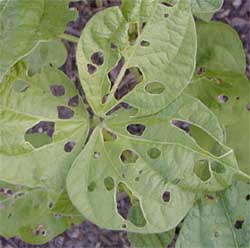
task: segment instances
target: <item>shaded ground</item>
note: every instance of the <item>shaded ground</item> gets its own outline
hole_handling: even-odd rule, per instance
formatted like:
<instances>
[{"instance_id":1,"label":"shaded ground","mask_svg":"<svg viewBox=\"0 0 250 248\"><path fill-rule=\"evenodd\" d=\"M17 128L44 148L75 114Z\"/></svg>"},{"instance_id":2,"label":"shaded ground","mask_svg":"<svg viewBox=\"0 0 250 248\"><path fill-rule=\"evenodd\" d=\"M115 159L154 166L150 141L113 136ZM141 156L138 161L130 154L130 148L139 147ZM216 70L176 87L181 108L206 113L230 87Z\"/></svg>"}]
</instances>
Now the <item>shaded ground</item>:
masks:
<instances>
[{"instance_id":1,"label":"shaded ground","mask_svg":"<svg viewBox=\"0 0 250 248\"><path fill-rule=\"evenodd\" d=\"M88 248L127 248L131 247L126 237L126 232L117 232L101 229L95 225L87 221L78 226L74 226L70 229L47 244L40 246L33 246L23 243L18 237L8 240L0 237L0 248L33 248L31 247L42 248ZM250 58L250 0L226 0L221 10L216 14L215 19L228 23L238 31L243 42L248 63L246 71L248 76L250 76L250 68L249 64ZM92 15L101 10L105 7L115 5L119 5L120 0L103 0L103 5L98 7L95 3L95 0L83 0L81 1L72 3L70 6L76 8L79 12L79 16L76 21L69 24L67 28L67 32L76 36L80 36L81 32L85 25ZM68 42L64 42L67 48L69 53L68 59L62 69L63 69L66 73L77 86L82 94L83 94L77 74L75 55L75 44ZM120 200L119 205L122 207L127 206L126 197Z\"/></svg>"}]
</instances>

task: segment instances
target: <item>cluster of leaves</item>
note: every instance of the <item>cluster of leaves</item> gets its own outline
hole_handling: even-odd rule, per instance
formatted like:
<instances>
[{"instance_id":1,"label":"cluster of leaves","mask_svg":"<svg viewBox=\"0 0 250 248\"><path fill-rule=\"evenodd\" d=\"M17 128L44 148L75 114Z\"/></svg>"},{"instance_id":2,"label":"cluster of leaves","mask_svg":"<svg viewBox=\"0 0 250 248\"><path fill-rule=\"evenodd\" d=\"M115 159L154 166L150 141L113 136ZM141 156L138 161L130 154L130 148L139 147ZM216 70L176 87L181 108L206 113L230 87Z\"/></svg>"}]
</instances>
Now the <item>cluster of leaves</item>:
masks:
<instances>
[{"instance_id":1,"label":"cluster of leaves","mask_svg":"<svg viewBox=\"0 0 250 248\"><path fill-rule=\"evenodd\" d=\"M67 22L76 16L68 10L68 0L0 0L0 129L1 133L0 148L0 234L6 237L20 236L26 242L38 244L45 243L75 223L79 223L85 218L104 228L129 231L129 238L135 247L164 247L172 241L175 227L181 228L176 247L246 247L249 242L249 184L250 179L249 138L249 82L245 76L245 58L241 43L236 33L225 24L207 21L222 4L222 0L181 0L177 1L149 0L123 0L121 7L111 7L96 14L84 29L78 43L76 56L80 78L88 103L95 114L94 118L90 117L79 93L63 72L57 69L64 63L67 54L60 40ZM132 205L126 216L120 214L116 203L120 192L126 192ZM134 83L127 89L126 80L129 75ZM55 8L60 11L60 15L54 15ZM194 21L194 15L203 21Z\"/></svg>"}]
</instances>

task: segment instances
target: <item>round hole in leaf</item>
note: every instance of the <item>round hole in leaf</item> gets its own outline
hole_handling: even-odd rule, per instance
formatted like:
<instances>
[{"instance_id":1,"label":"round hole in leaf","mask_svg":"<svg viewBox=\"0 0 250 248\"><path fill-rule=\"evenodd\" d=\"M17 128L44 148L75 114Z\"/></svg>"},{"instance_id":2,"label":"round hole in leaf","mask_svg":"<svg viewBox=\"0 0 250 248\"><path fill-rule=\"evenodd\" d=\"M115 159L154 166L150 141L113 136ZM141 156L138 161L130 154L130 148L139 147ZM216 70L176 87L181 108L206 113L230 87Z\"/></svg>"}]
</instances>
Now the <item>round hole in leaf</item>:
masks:
<instances>
[{"instance_id":1,"label":"round hole in leaf","mask_svg":"<svg viewBox=\"0 0 250 248\"><path fill-rule=\"evenodd\" d=\"M76 95L72 97L71 97L68 102L68 106L73 107L77 107L79 104L79 97L80 96Z\"/></svg>"},{"instance_id":2,"label":"round hole in leaf","mask_svg":"<svg viewBox=\"0 0 250 248\"><path fill-rule=\"evenodd\" d=\"M60 119L71 119L74 115L74 111L71 109L65 106L59 106L57 107L58 117Z\"/></svg>"},{"instance_id":3,"label":"round hole in leaf","mask_svg":"<svg viewBox=\"0 0 250 248\"><path fill-rule=\"evenodd\" d=\"M54 122L40 121L40 122L36 124L32 127L28 129L25 133L24 137L25 141L29 142L34 148L38 148L49 144L52 143L53 139L53 137L52 139L55 129L55 124Z\"/></svg>"},{"instance_id":4,"label":"round hole in leaf","mask_svg":"<svg viewBox=\"0 0 250 248\"><path fill-rule=\"evenodd\" d=\"M87 70L89 74L91 74L95 73L97 69L94 65L90 64L87 64Z\"/></svg>"},{"instance_id":5,"label":"round hole in leaf","mask_svg":"<svg viewBox=\"0 0 250 248\"><path fill-rule=\"evenodd\" d=\"M250 195L249 193L246 197L246 200L249 201L250 199Z\"/></svg>"},{"instance_id":6,"label":"round hole in leaf","mask_svg":"<svg viewBox=\"0 0 250 248\"><path fill-rule=\"evenodd\" d=\"M127 225L126 224L122 224L122 228L126 229L127 227Z\"/></svg>"},{"instance_id":7,"label":"round hole in leaf","mask_svg":"<svg viewBox=\"0 0 250 248\"><path fill-rule=\"evenodd\" d=\"M71 152L76 144L74 141L71 141L67 142L64 146L64 151L67 152Z\"/></svg>"},{"instance_id":8,"label":"round hole in leaf","mask_svg":"<svg viewBox=\"0 0 250 248\"><path fill-rule=\"evenodd\" d=\"M229 97L223 94L219 95L217 98L219 103L226 103L229 99Z\"/></svg>"},{"instance_id":9,"label":"round hole in leaf","mask_svg":"<svg viewBox=\"0 0 250 248\"><path fill-rule=\"evenodd\" d=\"M58 97L65 95L65 87L62 85L51 85L50 88L50 90L53 96Z\"/></svg>"},{"instance_id":10,"label":"round hole in leaf","mask_svg":"<svg viewBox=\"0 0 250 248\"><path fill-rule=\"evenodd\" d=\"M160 157L161 153L161 151L157 148L150 148L147 152L148 156L152 159L156 159Z\"/></svg>"},{"instance_id":11,"label":"round hole in leaf","mask_svg":"<svg viewBox=\"0 0 250 248\"><path fill-rule=\"evenodd\" d=\"M237 229L241 229L244 222L244 220L236 220L235 224L234 225L235 228Z\"/></svg>"},{"instance_id":12,"label":"round hole in leaf","mask_svg":"<svg viewBox=\"0 0 250 248\"><path fill-rule=\"evenodd\" d=\"M234 99L239 100L240 100L240 97L238 96Z\"/></svg>"},{"instance_id":13,"label":"round hole in leaf","mask_svg":"<svg viewBox=\"0 0 250 248\"><path fill-rule=\"evenodd\" d=\"M103 64L104 62L104 54L101 52L96 52L91 55L91 59L92 63L99 66Z\"/></svg>"},{"instance_id":14,"label":"round hole in leaf","mask_svg":"<svg viewBox=\"0 0 250 248\"><path fill-rule=\"evenodd\" d=\"M153 83L148 83L145 87L145 89L148 93L153 94L157 94L155 95L163 93L165 89L164 85L158 82L151 82Z\"/></svg>"},{"instance_id":15,"label":"round hole in leaf","mask_svg":"<svg viewBox=\"0 0 250 248\"><path fill-rule=\"evenodd\" d=\"M48 207L48 208L52 209L50 208L53 208L54 204L53 202L49 202Z\"/></svg>"},{"instance_id":16,"label":"round hole in leaf","mask_svg":"<svg viewBox=\"0 0 250 248\"><path fill-rule=\"evenodd\" d=\"M142 47L149 47L150 46L150 42L145 40L142 40L141 43L140 43Z\"/></svg>"},{"instance_id":17,"label":"round hole in leaf","mask_svg":"<svg viewBox=\"0 0 250 248\"><path fill-rule=\"evenodd\" d=\"M47 231L46 230L43 230L42 229L41 234L43 237L47 236Z\"/></svg>"},{"instance_id":18,"label":"round hole in leaf","mask_svg":"<svg viewBox=\"0 0 250 248\"><path fill-rule=\"evenodd\" d=\"M120 156L120 158L122 162L127 164L136 163L136 162L139 158L139 155L133 151L128 149L127 149L123 151L122 152Z\"/></svg>"},{"instance_id":19,"label":"round hole in leaf","mask_svg":"<svg viewBox=\"0 0 250 248\"><path fill-rule=\"evenodd\" d=\"M193 170L196 175L203 181L207 181L211 176L211 174L209 170L209 165L207 160L200 160L195 163L194 168Z\"/></svg>"},{"instance_id":20,"label":"round hole in leaf","mask_svg":"<svg viewBox=\"0 0 250 248\"><path fill-rule=\"evenodd\" d=\"M136 124L129 124L127 127L127 131L132 135L138 136L142 136L146 128L146 126L142 124L134 123Z\"/></svg>"},{"instance_id":21,"label":"round hole in leaf","mask_svg":"<svg viewBox=\"0 0 250 248\"><path fill-rule=\"evenodd\" d=\"M101 155L100 152L94 152L94 156L93 154L94 159L99 159Z\"/></svg>"},{"instance_id":22,"label":"round hole in leaf","mask_svg":"<svg viewBox=\"0 0 250 248\"><path fill-rule=\"evenodd\" d=\"M117 45L116 45L113 43L112 42L110 46L112 50L116 50L118 48Z\"/></svg>"},{"instance_id":23,"label":"round hole in leaf","mask_svg":"<svg viewBox=\"0 0 250 248\"><path fill-rule=\"evenodd\" d=\"M88 186L88 190L89 192L93 192L94 191L96 187L96 184L93 180Z\"/></svg>"},{"instance_id":24,"label":"round hole in leaf","mask_svg":"<svg viewBox=\"0 0 250 248\"><path fill-rule=\"evenodd\" d=\"M169 191L165 191L162 195L162 200L165 202L169 202L170 200L170 192Z\"/></svg>"},{"instance_id":25,"label":"round hole in leaf","mask_svg":"<svg viewBox=\"0 0 250 248\"><path fill-rule=\"evenodd\" d=\"M169 17L169 14L165 13L164 16L165 18Z\"/></svg>"},{"instance_id":26,"label":"round hole in leaf","mask_svg":"<svg viewBox=\"0 0 250 248\"><path fill-rule=\"evenodd\" d=\"M30 85L25 81L23 80L17 79L19 80L14 81L13 85L13 89L17 92L19 93L24 92L28 89Z\"/></svg>"},{"instance_id":27,"label":"round hole in leaf","mask_svg":"<svg viewBox=\"0 0 250 248\"><path fill-rule=\"evenodd\" d=\"M115 185L114 181L112 177L106 177L104 180L104 184L106 189L109 191L113 190Z\"/></svg>"},{"instance_id":28,"label":"round hole in leaf","mask_svg":"<svg viewBox=\"0 0 250 248\"><path fill-rule=\"evenodd\" d=\"M199 67L197 71L198 76L199 75L203 75L206 71L206 68L204 67Z\"/></svg>"}]
</instances>

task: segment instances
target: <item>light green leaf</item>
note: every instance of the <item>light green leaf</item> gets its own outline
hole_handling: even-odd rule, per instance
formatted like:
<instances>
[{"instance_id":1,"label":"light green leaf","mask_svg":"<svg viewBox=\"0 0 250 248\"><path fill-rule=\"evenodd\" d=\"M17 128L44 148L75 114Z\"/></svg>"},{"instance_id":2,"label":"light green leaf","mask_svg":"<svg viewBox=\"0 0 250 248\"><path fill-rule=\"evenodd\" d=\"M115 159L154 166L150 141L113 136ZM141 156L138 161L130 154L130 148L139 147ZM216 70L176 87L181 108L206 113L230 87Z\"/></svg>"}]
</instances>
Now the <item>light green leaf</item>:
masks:
<instances>
[{"instance_id":1,"label":"light green leaf","mask_svg":"<svg viewBox=\"0 0 250 248\"><path fill-rule=\"evenodd\" d=\"M150 233L163 232L174 228L186 214L193 204L194 198L194 193L186 191L220 190L230 185L232 177L238 170L232 151L220 143L223 138L223 133L214 115L202 104L198 100L186 96L182 96L162 111L155 115L144 117L131 117L133 110L122 110L99 125L95 130L85 148L74 162L67 179L67 190L73 203L84 216L102 227L119 230L124 229L134 232L143 233ZM119 183L123 183L139 201L144 218L146 222L145 226L138 226L123 218L117 213L115 197ZM201 129L214 140L214 145L218 150L212 154L201 147L198 141L172 124L172 120L183 120ZM209 167L210 178L205 181L195 174L194 166L201 161L206 161ZM127 127L132 124L136 124L142 127L141 135L132 134ZM106 187L105 178L112 178L114 186L111 190ZM224 168L223 174L211 169L214 163ZM165 192L170 195L170 199L164 201L163 196ZM104 139L103 134L110 133L111 139Z\"/></svg>"},{"instance_id":2,"label":"light green leaf","mask_svg":"<svg viewBox=\"0 0 250 248\"><path fill-rule=\"evenodd\" d=\"M82 33L78 46L77 53L77 61L81 82L85 91L88 101L96 113L102 116L115 105L122 101L127 102L138 109L138 115L146 115L154 113L164 108L179 95L189 82L192 76L195 62L196 44L195 26L188 1L180 1L172 8L167 7L154 1L133 1L125 0L123 2L122 11L117 7L110 8L96 14L90 21ZM118 101L115 97L116 90L120 86L124 75L128 68L135 72L138 70L136 78L142 80L134 90ZM117 64L122 57L125 62L112 88L108 74ZM161 83L165 90L159 94L151 94L144 89L150 83ZM102 56L103 63L95 64L92 58L97 53Z\"/></svg>"},{"instance_id":3,"label":"light green leaf","mask_svg":"<svg viewBox=\"0 0 250 248\"><path fill-rule=\"evenodd\" d=\"M86 118L86 113L81 100L77 106L71 104L71 98L78 98L76 90L66 76L61 72L53 68L46 68L40 73L32 77L26 76L25 70L17 66L15 74L14 71L4 83L0 85L0 130L1 134L0 147L0 180L15 184L25 185L31 187L46 185L52 188L61 188L64 184L65 177L75 157L81 150L86 138L88 125ZM46 134L53 138L42 144L38 137L33 135L30 140L25 134L33 134L34 132ZM29 129L42 122L53 127L54 131L49 135L49 130L37 130L33 131ZM18 91L13 87L18 79L18 82L26 82L27 86L24 91ZM72 118L68 119L60 115L62 106ZM53 95L55 89L52 87L59 87L62 91L60 96ZM70 153L65 147L68 142L73 142L68 145L72 148Z\"/></svg>"},{"instance_id":4,"label":"light green leaf","mask_svg":"<svg viewBox=\"0 0 250 248\"><path fill-rule=\"evenodd\" d=\"M241 182L237 182L229 189L225 193L221 193L216 196L211 196L207 195L198 203L196 207L192 209L185 220L176 244L176 248L196 247L203 248L219 247L242 248L249 247L250 239L250 219L249 204L250 190L249 185Z\"/></svg>"},{"instance_id":5,"label":"light green leaf","mask_svg":"<svg viewBox=\"0 0 250 248\"><path fill-rule=\"evenodd\" d=\"M37 47L26 57L22 60L28 63L29 69L28 71L29 75L33 75L40 72L43 67L46 66L53 66L56 68L58 68L63 65L67 57L67 52L65 47L61 41L57 40L53 40L53 41L39 43Z\"/></svg>"},{"instance_id":6,"label":"light green leaf","mask_svg":"<svg viewBox=\"0 0 250 248\"><path fill-rule=\"evenodd\" d=\"M49 1L51 0L35 0L31 1L27 0L13 0L1 2L0 13L0 83L5 75L16 62L29 53L41 41L54 39L63 32L67 23L74 18L75 14L69 11L68 7L69 1L65 0ZM55 10L59 12L55 15Z\"/></svg>"}]
</instances>

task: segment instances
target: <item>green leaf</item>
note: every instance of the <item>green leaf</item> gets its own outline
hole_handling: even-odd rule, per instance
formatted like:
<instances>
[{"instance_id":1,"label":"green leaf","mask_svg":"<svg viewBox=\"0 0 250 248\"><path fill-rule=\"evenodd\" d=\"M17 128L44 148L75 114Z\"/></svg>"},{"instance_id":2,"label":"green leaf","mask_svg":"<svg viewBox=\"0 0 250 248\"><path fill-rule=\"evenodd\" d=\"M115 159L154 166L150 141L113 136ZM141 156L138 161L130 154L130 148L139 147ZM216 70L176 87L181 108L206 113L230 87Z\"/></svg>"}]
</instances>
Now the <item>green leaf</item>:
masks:
<instances>
[{"instance_id":1,"label":"green leaf","mask_svg":"<svg viewBox=\"0 0 250 248\"><path fill-rule=\"evenodd\" d=\"M86 26L82 33L77 50L77 61L81 82L85 91L87 99L94 111L99 115L103 115L121 101L125 101L138 109L138 115L146 115L154 113L164 108L175 99L188 84L192 76L195 62L196 44L195 26L188 1L180 1L172 8L167 7L154 1L144 1L138 0L136 1L124 0L121 11L118 7L110 8L96 14ZM121 86L124 75L129 68L134 76L136 81L141 81L134 90L118 100L115 93L117 88ZM118 63L123 57L124 63L119 74L112 87L108 74ZM152 94L144 89L150 83L161 83L165 90L159 94ZM97 53L103 60L96 63L93 58Z\"/></svg>"},{"instance_id":2,"label":"green leaf","mask_svg":"<svg viewBox=\"0 0 250 248\"><path fill-rule=\"evenodd\" d=\"M243 46L241 41L236 31L232 29L229 25L222 23L218 22L214 22L206 23L196 22L198 38L197 65L197 68L203 67L207 71L218 72L245 73L245 56Z\"/></svg>"},{"instance_id":3,"label":"green leaf","mask_svg":"<svg viewBox=\"0 0 250 248\"><path fill-rule=\"evenodd\" d=\"M13 70L13 72L4 83L0 85L0 115L1 113L0 126L1 137L0 144L0 180L15 184L19 184L31 187L44 185L59 189L64 185L64 181L71 164L76 156L81 150L86 138L88 126L86 119L86 113L82 103L79 99L76 90L66 76L61 72L53 68L44 68L40 74L36 74L32 77L27 76L24 69L17 65L15 74ZM14 87L17 80L25 81L28 85L24 91L16 91ZM40 133L47 134L50 142L41 142L36 136ZM78 98L78 105L72 105L72 99ZM42 122L45 128L44 131L36 125ZM54 95L59 88L60 97ZM70 115L65 119L63 111ZM67 149L67 145L71 146Z\"/></svg>"},{"instance_id":4,"label":"green leaf","mask_svg":"<svg viewBox=\"0 0 250 248\"><path fill-rule=\"evenodd\" d=\"M169 231L169 232L157 234L142 234L132 233L128 233L128 238L130 242L134 248L165 248L171 241L173 237L174 231Z\"/></svg>"},{"instance_id":5,"label":"green leaf","mask_svg":"<svg viewBox=\"0 0 250 248\"><path fill-rule=\"evenodd\" d=\"M195 16L205 21L210 21L212 18L215 12L220 9L223 4L224 0L190 0L191 6L192 6L192 10ZM176 3L176 0L161 0L161 2L165 3L172 4L172 5Z\"/></svg>"},{"instance_id":6,"label":"green leaf","mask_svg":"<svg viewBox=\"0 0 250 248\"><path fill-rule=\"evenodd\" d=\"M193 11L195 16L205 21L210 21L212 18L215 12L219 10L222 7L224 0L191 0L192 4L192 9Z\"/></svg>"},{"instance_id":7,"label":"green leaf","mask_svg":"<svg viewBox=\"0 0 250 248\"><path fill-rule=\"evenodd\" d=\"M90 138L88 144L75 161L67 177L67 188L71 201L84 216L102 227L119 230L124 229L134 232L143 233L154 233L167 231L175 227L192 207L194 199L194 193L186 191L222 190L230 185L232 177L238 170L234 155L230 149L221 144L223 133L214 115L202 104L197 100L184 95L179 98L158 114L145 117L132 117L133 109L119 111L98 126ZM145 226L138 226L123 218L117 213L115 196L117 192L119 183L123 183L139 201L144 218L146 222ZM220 152L211 154L200 146L196 140L185 132L173 125L172 120L182 120L198 127L211 137ZM210 179L204 182L194 171L194 165L204 160L209 162ZM225 170L222 174L212 170L212 163L218 163ZM113 178L114 186L112 190L105 187L105 178ZM129 128L133 124L141 127L141 132L134 134ZM103 133L108 133L104 130L109 130L112 140L104 140ZM164 192L170 195L170 199L164 199ZM102 208L96 207L101 205Z\"/></svg>"},{"instance_id":8,"label":"green leaf","mask_svg":"<svg viewBox=\"0 0 250 248\"><path fill-rule=\"evenodd\" d=\"M146 234L132 233L128 233L128 238L133 247L138 248L153 248L151 247L164 248L168 246L171 242L174 237L174 233L175 233L174 229L167 232L156 234ZM136 205L130 208L128 218L134 222L132 223L139 223L143 220L142 219L140 208L137 203Z\"/></svg>"},{"instance_id":9,"label":"green leaf","mask_svg":"<svg viewBox=\"0 0 250 248\"><path fill-rule=\"evenodd\" d=\"M81 150L87 136L88 126L86 112L73 85L63 73L53 68L43 67L42 71L31 77L27 76L27 67L22 64L17 64L6 78L5 82L0 85L0 127L1 136L0 145L0 180L4 182L0 187L9 188L15 193L3 198L0 192L0 234L6 237L20 236L25 242L40 244L47 242L70 227L71 223L77 223L83 219L81 215L71 204L66 193L62 192L65 187L65 179L72 162ZM74 115L69 119L62 119L63 115L58 110L58 106L67 107ZM46 129L47 125L51 126L53 124L53 132ZM11 187L8 183L22 186ZM78 99L75 103L71 99ZM37 126L42 121L43 125Z\"/></svg>"},{"instance_id":10,"label":"green leaf","mask_svg":"<svg viewBox=\"0 0 250 248\"><path fill-rule=\"evenodd\" d=\"M28 71L29 75L33 75L37 73L41 72L41 69L46 66L53 66L56 68L58 68L63 65L67 57L67 52L65 47L62 42L57 40L52 40L54 41L44 42L40 42L36 48L26 57L22 60L26 62L27 62L28 66L29 66Z\"/></svg>"},{"instance_id":11,"label":"green leaf","mask_svg":"<svg viewBox=\"0 0 250 248\"><path fill-rule=\"evenodd\" d=\"M48 191L43 189L31 189L18 185L11 185L0 182L0 218L1 222L0 229L0 235L10 238L18 235L26 242L40 244L45 243L71 226L71 223L75 223L75 217L82 220L83 218L76 210L68 199L67 194L64 193ZM62 199L66 199L63 202L64 205L62 207ZM69 210L65 215L65 209Z\"/></svg>"},{"instance_id":12,"label":"green leaf","mask_svg":"<svg viewBox=\"0 0 250 248\"><path fill-rule=\"evenodd\" d=\"M51 0L35 0L31 1L27 0L13 0L9 1L1 1L0 10L0 83L5 75L16 62L29 53L41 41L54 39L63 32L67 23L75 17L74 13L69 11L68 7L69 1L65 0L49 1ZM57 10L59 14L55 14L55 10Z\"/></svg>"},{"instance_id":13,"label":"green leaf","mask_svg":"<svg viewBox=\"0 0 250 248\"><path fill-rule=\"evenodd\" d=\"M239 248L248 247L250 242L250 228L249 230L250 223L249 200L249 185L241 182L237 182L229 189L224 193L219 193L218 196L211 196L207 195L200 200L196 207L192 209L185 220L176 244L176 248L187 247L199 247L203 248L218 247L232 247Z\"/></svg>"},{"instance_id":14,"label":"green leaf","mask_svg":"<svg viewBox=\"0 0 250 248\"><path fill-rule=\"evenodd\" d=\"M197 71L203 71L200 75L196 76L186 91L199 99L209 108L215 113L224 129L226 134L226 144L234 149L240 169L244 172L250 175L250 160L249 153L250 147L249 143L250 135L249 129L250 123L250 113L247 107L250 102L250 93L249 83L244 74L245 68L245 64L244 53L240 39L231 28L224 24L213 22L209 24L198 24L198 40L199 42L197 58Z\"/></svg>"},{"instance_id":15,"label":"green leaf","mask_svg":"<svg viewBox=\"0 0 250 248\"><path fill-rule=\"evenodd\" d=\"M249 141L250 137L249 127L250 113L246 106L250 101L249 91L250 89L248 80L243 76L235 74L214 74L210 73L203 77L195 79L186 92L188 92L198 98L212 110L218 117L221 124L225 129L226 135L226 144L234 149L239 166L241 170L250 175Z\"/></svg>"}]
</instances>

